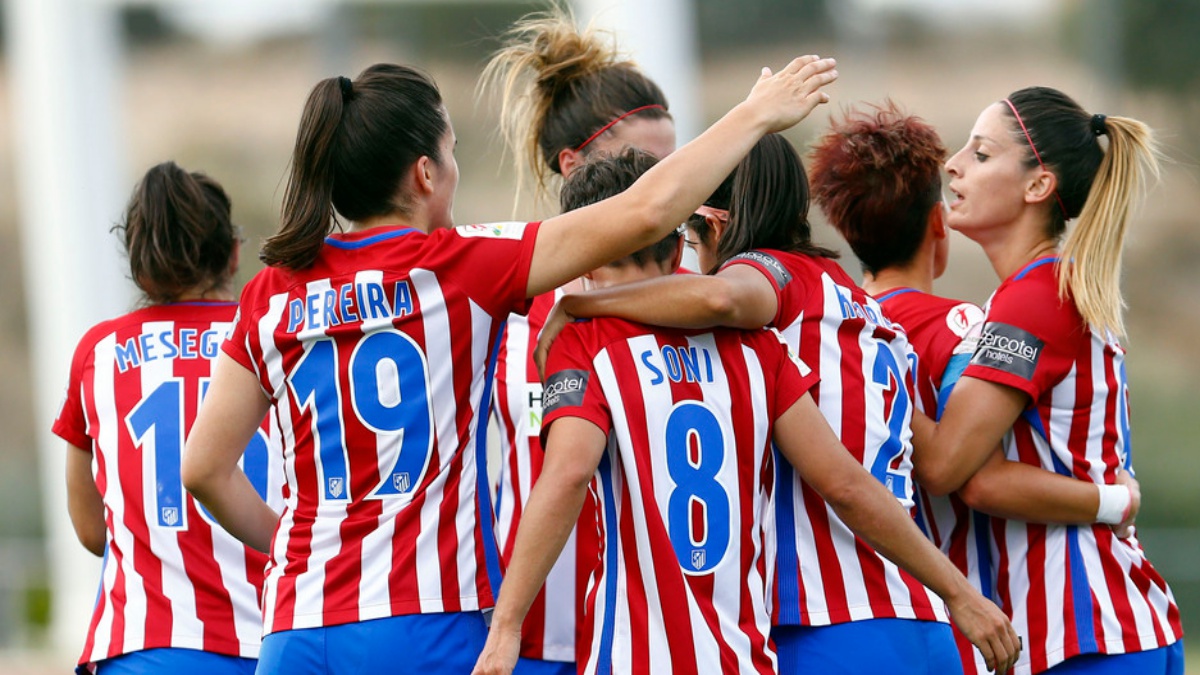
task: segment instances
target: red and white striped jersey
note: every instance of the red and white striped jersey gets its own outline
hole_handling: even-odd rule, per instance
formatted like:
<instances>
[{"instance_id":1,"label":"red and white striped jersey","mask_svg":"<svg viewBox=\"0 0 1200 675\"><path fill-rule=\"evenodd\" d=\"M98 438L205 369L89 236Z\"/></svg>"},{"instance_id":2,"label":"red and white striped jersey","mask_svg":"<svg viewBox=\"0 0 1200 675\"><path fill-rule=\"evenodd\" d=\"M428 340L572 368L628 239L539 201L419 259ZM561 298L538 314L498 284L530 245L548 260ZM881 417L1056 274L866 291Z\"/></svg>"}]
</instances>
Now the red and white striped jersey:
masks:
<instances>
[{"instance_id":1,"label":"red and white striped jersey","mask_svg":"<svg viewBox=\"0 0 1200 675\"><path fill-rule=\"evenodd\" d=\"M787 343L821 379L812 394L841 443L908 508L913 507L910 348L902 329L885 318L877 302L856 285L833 259L772 250L754 250L731 258L727 265L747 264L763 273L776 289L779 307L773 324L783 335ZM776 623L782 625L827 625L874 618L899 618L948 621L945 605L934 593L874 551L841 522L816 491L801 480L787 463L781 461L776 495L779 581Z\"/></svg>"},{"instance_id":2,"label":"red and white striped jersey","mask_svg":"<svg viewBox=\"0 0 1200 675\"><path fill-rule=\"evenodd\" d=\"M562 417L584 418L609 432L609 447L597 474L604 560L596 569L587 600L586 654L581 654L580 673L621 673L774 672L777 666L769 634L774 550L771 535L774 456L770 446L774 420L812 387L816 377L803 374L774 332L721 330L703 333L651 328L615 319L600 319L568 325L556 342L547 368L544 429Z\"/></svg>"},{"instance_id":3,"label":"red and white striped jersey","mask_svg":"<svg viewBox=\"0 0 1200 675\"><path fill-rule=\"evenodd\" d=\"M166 647L202 650L226 655L256 658L261 634L260 596L266 556L248 548L217 525L183 488L180 471L183 444L208 386L211 365L232 325L236 303L197 301L151 306L99 324L86 333L75 350L65 401L52 431L72 445L92 452L92 472L105 507L107 542L99 592L80 663L85 664L141 650ZM266 432L260 432L246 449L242 466L255 487L278 508L281 484L267 485L272 457Z\"/></svg>"},{"instance_id":4,"label":"red and white striped jersey","mask_svg":"<svg viewBox=\"0 0 1200 675\"><path fill-rule=\"evenodd\" d=\"M902 326L917 357L914 381L916 407L934 419L939 418L945 400L973 352L983 317L982 311L974 304L928 294L911 288L891 289L877 298L886 315ZM993 597L993 571L991 567L988 515L970 509L957 495L933 496L916 484L914 496L917 504L917 522L920 527L975 587L988 597ZM966 675L989 673L980 652L955 626L954 633Z\"/></svg>"},{"instance_id":5,"label":"red and white striped jersey","mask_svg":"<svg viewBox=\"0 0 1200 675\"><path fill-rule=\"evenodd\" d=\"M561 290L533 298L528 315L511 314L506 324L497 362L494 410L499 430L499 451L502 461L497 490L496 527L503 567L510 561L522 512L533 485L540 474L544 456L540 438L543 388L533 358L538 336L553 306L562 294ZM570 662L576 661L577 620L592 567L596 564L598 545L595 532L595 502L588 496L579 520L588 525L574 530L531 607L524 622L520 656L531 659Z\"/></svg>"},{"instance_id":6,"label":"red and white striped jersey","mask_svg":"<svg viewBox=\"0 0 1200 675\"><path fill-rule=\"evenodd\" d=\"M1016 388L1029 395L1032 401L1003 442L1008 458L1096 484L1114 484L1118 468L1131 468L1129 408L1123 349L1114 337L1087 327L1072 301L1059 301L1054 257L1035 260L1004 281L989 300L981 340L964 375ZM997 569L997 598L1026 644L1014 672L1020 674L1039 673L1075 655L1093 653L1117 654L1151 650L1171 644L1182 636L1179 612L1169 587L1146 558L1136 536L1120 540L1108 525L1076 526L1043 525L992 518L994 558Z\"/></svg>"},{"instance_id":7,"label":"red and white striped jersey","mask_svg":"<svg viewBox=\"0 0 1200 675\"><path fill-rule=\"evenodd\" d=\"M499 572L483 447L499 329L510 312L522 311L537 224L509 223L424 232L395 226L329 236L313 266L297 271L268 267L243 290L238 323L222 349L256 375L272 403L283 446L286 504L273 540L263 598L265 632L333 625L406 614L469 611L491 606Z\"/></svg>"}]
</instances>

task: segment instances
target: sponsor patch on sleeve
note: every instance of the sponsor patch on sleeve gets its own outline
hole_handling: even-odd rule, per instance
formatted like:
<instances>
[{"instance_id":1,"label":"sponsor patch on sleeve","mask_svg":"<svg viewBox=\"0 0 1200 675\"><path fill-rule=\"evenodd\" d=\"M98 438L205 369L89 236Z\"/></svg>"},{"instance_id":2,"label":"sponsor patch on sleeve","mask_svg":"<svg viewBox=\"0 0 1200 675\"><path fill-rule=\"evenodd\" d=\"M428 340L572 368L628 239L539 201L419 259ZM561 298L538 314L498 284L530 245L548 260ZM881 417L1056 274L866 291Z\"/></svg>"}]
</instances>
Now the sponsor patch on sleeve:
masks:
<instances>
[{"instance_id":1,"label":"sponsor patch on sleeve","mask_svg":"<svg viewBox=\"0 0 1200 675\"><path fill-rule=\"evenodd\" d=\"M983 321L984 315L981 309L972 303L960 303L951 309L946 316L947 327L960 338L964 338L979 324Z\"/></svg>"},{"instance_id":2,"label":"sponsor patch on sleeve","mask_svg":"<svg viewBox=\"0 0 1200 675\"><path fill-rule=\"evenodd\" d=\"M1015 375L1031 382L1044 345L1043 341L1025 330L1008 324L996 322L987 322L984 326L973 356L970 361L971 365L985 366Z\"/></svg>"},{"instance_id":3,"label":"sponsor patch on sleeve","mask_svg":"<svg viewBox=\"0 0 1200 675\"><path fill-rule=\"evenodd\" d=\"M497 223L460 226L454 229L458 235L465 238L485 238L519 240L523 237L524 230L527 223L523 222L503 222Z\"/></svg>"},{"instance_id":4,"label":"sponsor patch on sleeve","mask_svg":"<svg viewBox=\"0 0 1200 675\"><path fill-rule=\"evenodd\" d=\"M768 271L777 288L783 289L792 279L792 275L782 263L775 257L759 251L750 251L731 257L730 262L741 260L756 263Z\"/></svg>"},{"instance_id":5,"label":"sponsor patch on sleeve","mask_svg":"<svg viewBox=\"0 0 1200 675\"><path fill-rule=\"evenodd\" d=\"M551 375L545 384L542 395L543 418L561 407L578 407L582 405L589 378L589 372L585 370L570 369L557 372Z\"/></svg>"}]
</instances>

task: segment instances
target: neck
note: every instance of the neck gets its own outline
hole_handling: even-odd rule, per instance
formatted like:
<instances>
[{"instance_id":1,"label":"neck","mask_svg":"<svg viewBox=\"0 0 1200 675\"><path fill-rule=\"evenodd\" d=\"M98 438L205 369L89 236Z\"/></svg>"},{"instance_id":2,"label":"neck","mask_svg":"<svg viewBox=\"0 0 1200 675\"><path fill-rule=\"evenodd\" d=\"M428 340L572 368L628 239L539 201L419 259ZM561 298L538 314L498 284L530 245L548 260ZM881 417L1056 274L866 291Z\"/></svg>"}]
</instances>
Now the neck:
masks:
<instances>
[{"instance_id":1,"label":"neck","mask_svg":"<svg viewBox=\"0 0 1200 675\"><path fill-rule=\"evenodd\" d=\"M998 278L1004 280L1029 263L1038 258L1056 253L1057 249L1057 241L1046 234L1048 228L1045 214L1029 210L1013 221L981 232L967 232L968 236L980 245L989 259Z\"/></svg>"},{"instance_id":2,"label":"neck","mask_svg":"<svg viewBox=\"0 0 1200 675\"><path fill-rule=\"evenodd\" d=\"M228 283L214 288L207 288L203 289L199 287L191 289L181 294L174 302L203 301L235 301L236 297Z\"/></svg>"},{"instance_id":3,"label":"neck","mask_svg":"<svg viewBox=\"0 0 1200 675\"><path fill-rule=\"evenodd\" d=\"M877 271L876 273L864 272L862 287L868 294L877 297L893 289L902 288L912 288L927 293L932 293L932 275L924 275L910 269L893 267Z\"/></svg>"},{"instance_id":4,"label":"neck","mask_svg":"<svg viewBox=\"0 0 1200 675\"><path fill-rule=\"evenodd\" d=\"M353 232L359 232L378 227L389 226L408 227L428 233L432 229L431 224L417 214L407 214L399 212L352 222L349 229Z\"/></svg>"}]
</instances>

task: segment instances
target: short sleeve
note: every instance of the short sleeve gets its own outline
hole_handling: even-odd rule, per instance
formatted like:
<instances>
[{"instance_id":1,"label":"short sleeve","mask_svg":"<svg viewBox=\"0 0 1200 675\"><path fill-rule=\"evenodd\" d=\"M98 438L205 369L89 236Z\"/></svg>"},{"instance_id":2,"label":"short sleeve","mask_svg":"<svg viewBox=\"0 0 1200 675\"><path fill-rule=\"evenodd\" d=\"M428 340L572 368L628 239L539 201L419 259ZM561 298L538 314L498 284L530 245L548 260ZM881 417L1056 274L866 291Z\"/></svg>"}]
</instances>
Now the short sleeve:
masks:
<instances>
[{"instance_id":1,"label":"short sleeve","mask_svg":"<svg viewBox=\"0 0 1200 675\"><path fill-rule=\"evenodd\" d=\"M1036 400L1065 376L1073 364L1072 347L1083 334L1084 325L1074 307L1059 300L1056 288L1043 274L1013 281L998 289L988 308L977 345L963 375L1012 387L1024 392Z\"/></svg>"},{"instance_id":2,"label":"short sleeve","mask_svg":"<svg viewBox=\"0 0 1200 675\"><path fill-rule=\"evenodd\" d=\"M559 418L574 417L589 420L604 431L612 427L611 413L592 363L592 354L581 327L591 324L585 321L567 325L554 342L547 360L546 375L542 398L543 408L541 439L544 447L550 425Z\"/></svg>"},{"instance_id":3,"label":"short sleeve","mask_svg":"<svg viewBox=\"0 0 1200 675\"><path fill-rule=\"evenodd\" d=\"M734 265L747 265L762 273L771 283L776 295L778 309L773 324L777 326L787 325L783 314L785 306L784 293L793 280L793 276L777 257L762 251L750 251L733 256L722 266L722 270Z\"/></svg>"},{"instance_id":4,"label":"short sleeve","mask_svg":"<svg viewBox=\"0 0 1200 675\"><path fill-rule=\"evenodd\" d=\"M509 222L461 226L444 232L437 244L435 267L450 271L455 284L492 316L503 317L511 313L524 314L528 311L530 300L526 297L534 247L540 222Z\"/></svg>"},{"instance_id":5,"label":"short sleeve","mask_svg":"<svg viewBox=\"0 0 1200 675\"><path fill-rule=\"evenodd\" d=\"M248 325L248 313L244 311L244 307L239 306L229 335L222 345L222 351L228 355L245 368L252 372L256 372L252 365L253 362L248 351L247 336L250 329Z\"/></svg>"},{"instance_id":6,"label":"short sleeve","mask_svg":"<svg viewBox=\"0 0 1200 675\"><path fill-rule=\"evenodd\" d=\"M774 400L773 416L776 418L791 407L805 394L812 390L819 381L818 375L810 368L788 347L784 338L773 329L763 332L764 352L769 353L773 352L778 363Z\"/></svg>"},{"instance_id":7,"label":"short sleeve","mask_svg":"<svg viewBox=\"0 0 1200 675\"><path fill-rule=\"evenodd\" d=\"M84 375L93 359L92 342L86 338L78 345L72 359L67 388L58 416L52 426L52 432L72 445L90 451L92 447L92 439L88 436L83 387Z\"/></svg>"}]
</instances>

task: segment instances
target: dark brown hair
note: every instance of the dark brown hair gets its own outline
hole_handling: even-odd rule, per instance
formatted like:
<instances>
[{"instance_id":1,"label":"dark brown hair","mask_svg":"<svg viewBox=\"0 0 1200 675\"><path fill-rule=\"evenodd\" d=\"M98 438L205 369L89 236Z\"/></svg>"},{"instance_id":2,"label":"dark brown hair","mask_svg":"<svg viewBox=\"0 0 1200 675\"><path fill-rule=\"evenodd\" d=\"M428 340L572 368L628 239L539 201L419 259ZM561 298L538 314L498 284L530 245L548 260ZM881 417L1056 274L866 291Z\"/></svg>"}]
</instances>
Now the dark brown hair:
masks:
<instances>
[{"instance_id":1,"label":"dark brown hair","mask_svg":"<svg viewBox=\"0 0 1200 675\"><path fill-rule=\"evenodd\" d=\"M924 239L930 212L941 200L941 167L947 152L936 131L918 117L905 115L892 100L866 110L851 109L844 114L819 141L812 152L811 177L813 196L832 224L848 242L866 271L872 273L911 260Z\"/></svg>"},{"instance_id":2,"label":"dark brown hair","mask_svg":"<svg viewBox=\"0 0 1200 675\"><path fill-rule=\"evenodd\" d=\"M189 173L170 160L152 167L134 189L123 219L114 229L123 236L133 280L151 304L174 302L189 291L215 289L227 284L233 272L231 262L239 238L230 218L231 203L221 185L203 173Z\"/></svg>"},{"instance_id":3,"label":"dark brown hair","mask_svg":"<svg viewBox=\"0 0 1200 675\"><path fill-rule=\"evenodd\" d=\"M811 226L808 221L809 187L802 161L793 146L780 134L768 134L761 139L735 169L730 202L730 221L717 244L716 265L706 272L714 273L733 256L755 249L765 248L816 256L836 258L837 252L814 245L811 241Z\"/></svg>"},{"instance_id":4,"label":"dark brown hair","mask_svg":"<svg viewBox=\"0 0 1200 675\"><path fill-rule=\"evenodd\" d=\"M291 170L286 189L279 232L267 240L259 256L268 265L302 270L313 263L338 214L354 222L395 213L407 213L410 205L400 190L402 175L423 155L440 162L439 143L449 127L439 90L429 77L411 68L392 64L376 64L363 71L353 82L345 78L327 78L316 85L305 104L291 162Z\"/></svg>"}]
</instances>

